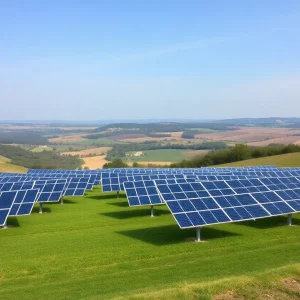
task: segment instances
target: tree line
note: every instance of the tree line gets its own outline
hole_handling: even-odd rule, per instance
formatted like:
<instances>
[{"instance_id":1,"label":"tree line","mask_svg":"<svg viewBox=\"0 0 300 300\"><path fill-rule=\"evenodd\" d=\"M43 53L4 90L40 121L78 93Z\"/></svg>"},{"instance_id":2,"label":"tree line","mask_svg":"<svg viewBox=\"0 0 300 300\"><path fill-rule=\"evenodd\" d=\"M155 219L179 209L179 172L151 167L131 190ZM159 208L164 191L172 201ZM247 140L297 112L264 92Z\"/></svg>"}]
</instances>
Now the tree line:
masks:
<instances>
[{"instance_id":1,"label":"tree line","mask_svg":"<svg viewBox=\"0 0 300 300\"><path fill-rule=\"evenodd\" d=\"M184 160L178 163L174 163L169 167L180 168L195 168L222 164L245 160L253 158L257 158L270 156L291 153L300 152L300 146L292 144L286 145L277 145L262 147L252 147L242 144L238 144L233 147L228 149L215 151L211 151L203 156L197 156L189 160Z\"/></svg>"}]
</instances>

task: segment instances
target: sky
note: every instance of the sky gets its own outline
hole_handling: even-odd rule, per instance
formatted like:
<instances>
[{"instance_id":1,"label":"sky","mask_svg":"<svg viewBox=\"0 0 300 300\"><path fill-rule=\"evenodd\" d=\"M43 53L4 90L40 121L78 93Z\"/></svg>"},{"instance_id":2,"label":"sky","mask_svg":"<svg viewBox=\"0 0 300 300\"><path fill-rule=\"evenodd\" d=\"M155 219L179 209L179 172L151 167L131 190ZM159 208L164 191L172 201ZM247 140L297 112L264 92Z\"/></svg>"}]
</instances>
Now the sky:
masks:
<instances>
[{"instance_id":1,"label":"sky","mask_svg":"<svg viewBox=\"0 0 300 300\"><path fill-rule=\"evenodd\" d=\"M47 1L31 0L0 0L0 120L68 120L167 119L219 119L253 117L300 117L300 0L281 0L209 0L94 0L58 0Z\"/></svg>"}]
</instances>

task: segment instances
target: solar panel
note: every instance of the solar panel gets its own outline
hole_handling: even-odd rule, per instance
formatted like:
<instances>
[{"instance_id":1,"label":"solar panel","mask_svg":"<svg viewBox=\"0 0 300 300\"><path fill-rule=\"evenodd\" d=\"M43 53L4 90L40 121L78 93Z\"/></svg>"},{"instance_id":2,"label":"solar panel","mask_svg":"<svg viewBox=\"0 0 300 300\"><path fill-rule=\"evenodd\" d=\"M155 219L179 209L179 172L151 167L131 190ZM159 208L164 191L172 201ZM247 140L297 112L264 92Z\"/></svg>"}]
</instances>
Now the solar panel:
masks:
<instances>
[{"instance_id":1,"label":"solar panel","mask_svg":"<svg viewBox=\"0 0 300 300\"><path fill-rule=\"evenodd\" d=\"M124 182L124 186L128 201L130 206L152 205L157 205L164 204L163 202L159 196L157 191L156 186L153 180L150 180L146 181L138 181Z\"/></svg>"},{"instance_id":2,"label":"solar panel","mask_svg":"<svg viewBox=\"0 0 300 300\"><path fill-rule=\"evenodd\" d=\"M1 192L0 195L0 226L5 226L7 218L9 214L13 204L15 198L17 193L16 191L12 192Z\"/></svg>"},{"instance_id":3,"label":"solar panel","mask_svg":"<svg viewBox=\"0 0 300 300\"><path fill-rule=\"evenodd\" d=\"M44 202L58 202L63 195L63 194L67 180L66 179L62 179L60 180L54 180L54 182L48 181L47 180L45 184L45 181L41 180L42 181L37 181L35 187L39 187L40 188L40 192L38 198L37 197L37 202L43 203Z\"/></svg>"},{"instance_id":4,"label":"solar panel","mask_svg":"<svg viewBox=\"0 0 300 300\"><path fill-rule=\"evenodd\" d=\"M145 180L124 182L123 184L126 195L130 206L156 205L165 204L160 197L158 191L156 187L158 185L163 185L176 183L180 183L195 182L195 179L190 178L190 179L179 178L175 178L167 179Z\"/></svg>"},{"instance_id":5,"label":"solar panel","mask_svg":"<svg viewBox=\"0 0 300 300\"><path fill-rule=\"evenodd\" d=\"M9 216L13 216L30 215L35 202L38 196L39 190L40 189L30 189L32 190L27 190L17 191L12 207L10 211Z\"/></svg>"},{"instance_id":6,"label":"solar panel","mask_svg":"<svg viewBox=\"0 0 300 300\"><path fill-rule=\"evenodd\" d=\"M88 188L90 179L86 177L82 177L80 178L72 178L69 180L66 183L63 195L66 196L83 196L85 192Z\"/></svg>"},{"instance_id":7,"label":"solar panel","mask_svg":"<svg viewBox=\"0 0 300 300\"><path fill-rule=\"evenodd\" d=\"M296 212L293 208L276 193L271 191L263 192L259 192L243 194L237 194L217 196L210 196L200 183L190 183L186 184L157 185L157 188L161 197L166 203L177 222L180 228L196 227L215 224L248 220L268 217L280 214L286 214Z\"/></svg>"}]
</instances>

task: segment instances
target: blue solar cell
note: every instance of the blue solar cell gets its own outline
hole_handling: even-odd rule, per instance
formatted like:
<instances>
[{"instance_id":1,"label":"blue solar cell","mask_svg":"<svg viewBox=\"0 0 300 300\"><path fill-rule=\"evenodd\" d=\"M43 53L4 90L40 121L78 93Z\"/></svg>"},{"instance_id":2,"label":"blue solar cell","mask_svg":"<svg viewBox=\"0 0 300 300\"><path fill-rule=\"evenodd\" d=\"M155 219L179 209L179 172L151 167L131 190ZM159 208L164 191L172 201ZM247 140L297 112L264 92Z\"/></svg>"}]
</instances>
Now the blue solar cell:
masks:
<instances>
[{"instance_id":1,"label":"blue solar cell","mask_svg":"<svg viewBox=\"0 0 300 300\"><path fill-rule=\"evenodd\" d=\"M289 205L282 201L281 202L277 202L273 204L282 212L280 213L286 214L295 212L296 211L289 206Z\"/></svg>"},{"instance_id":2,"label":"blue solar cell","mask_svg":"<svg viewBox=\"0 0 300 300\"><path fill-rule=\"evenodd\" d=\"M225 213L220 209L215 209L217 210L213 210L211 211L214 216L218 221L219 222L229 222L231 221Z\"/></svg>"},{"instance_id":3,"label":"blue solar cell","mask_svg":"<svg viewBox=\"0 0 300 300\"><path fill-rule=\"evenodd\" d=\"M157 195L151 195L149 196L151 204L161 204L162 202L159 196Z\"/></svg>"},{"instance_id":4,"label":"blue solar cell","mask_svg":"<svg viewBox=\"0 0 300 300\"><path fill-rule=\"evenodd\" d=\"M287 201L287 202L295 211L300 212L300 200L290 200L292 201Z\"/></svg>"},{"instance_id":5,"label":"blue solar cell","mask_svg":"<svg viewBox=\"0 0 300 300\"><path fill-rule=\"evenodd\" d=\"M270 214L275 215L281 214L281 211L272 203L267 203L263 204L263 206Z\"/></svg>"},{"instance_id":6,"label":"blue solar cell","mask_svg":"<svg viewBox=\"0 0 300 300\"><path fill-rule=\"evenodd\" d=\"M2 192L0 196L0 209L7 209L11 207L16 195L16 192Z\"/></svg>"},{"instance_id":7,"label":"blue solar cell","mask_svg":"<svg viewBox=\"0 0 300 300\"><path fill-rule=\"evenodd\" d=\"M192 199L191 202L196 209L199 210L206 210L207 208L207 207L202 200L198 199Z\"/></svg>"},{"instance_id":8,"label":"blue solar cell","mask_svg":"<svg viewBox=\"0 0 300 300\"><path fill-rule=\"evenodd\" d=\"M7 210L0 210L0 226L3 226L5 224L9 211Z\"/></svg>"},{"instance_id":9,"label":"blue solar cell","mask_svg":"<svg viewBox=\"0 0 300 300\"><path fill-rule=\"evenodd\" d=\"M193 226L193 225L189 219L186 215L185 213L177 213L179 214L174 214L174 216L178 223L181 228L184 228Z\"/></svg>"},{"instance_id":10,"label":"blue solar cell","mask_svg":"<svg viewBox=\"0 0 300 300\"><path fill-rule=\"evenodd\" d=\"M169 190L170 188L171 192L175 193L178 192L182 192L182 190L180 186L178 185L169 185Z\"/></svg>"},{"instance_id":11,"label":"blue solar cell","mask_svg":"<svg viewBox=\"0 0 300 300\"><path fill-rule=\"evenodd\" d=\"M218 221L212 213L211 211L200 211L199 213L200 215L207 224L214 224L219 223Z\"/></svg>"},{"instance_id":12,"label":"blue solar cell","mask_svg":"<svg viewBox=\"0 0 300 300\"><path fill-rule=\"evenodd\" d=\"M192 205L191 201L187 200L180 200L182 201L178 201L179 205L182 207L183 211L187 212L191 211L195 211L195 207Z\"/></svg>"},{"instance_id":13,"label":"blue solar cell","mask_svg":"<svg viewBox=\"0 0 300 300\"><path fill-rule=\"evenodd\" d=\"M137 194L140 195L147 195L147 191L144 187L142 188L136 188Z\"/></svg>"},{"instance_id":14,"label":"blue solar cell","mask_svg":"<svg viewBox=\"0 0 300 300\"><path fill-rule=\"evenodd\" d=\"M242 204L240 205L247 205L256 204L256 202L250 195L246 194L241 194L243 195L237 195L235 196L237 200Z\"/></svg>"},{"instance_id":15,"label":"blue solar cell","mask_svg":"<svg viewBox=\"0 0 300 300\"><path fill-rule=\"evenodd\" d=\"M240 216L240 220L253 219L252 215L243 207L236 207L235 210ZM227 210L226 211L227 213Z\"/></svg>"},{"instance_id":16,"label":"blue solar cell","mask_svg":"<svg viewBox=\"0 0 300 300\"><path fill-rule=\"evenodd\" d=\"M231 207L232 205L228 202L226 198L222 196L218 197L215 197L215 201L217 202L220 207L225 207L223 208L227 207Z\"/></svg>"},{"instance_id":17,"label":"blue solar cell","mask_svg":"<svg viewBox=\"0 0 300 300\"><path fill-rule=\"evenodd\" d=\"M171 193L166 194L168 193L164 194L162 194L164 199L164 200L169 201L175 200L175 198L173 194Z\"/></svg>"},{"instance_id":18,"label":"blue solar cell","mask_svg":"<svg viewBox=\"0 0 300 300\"><path fill-rule=\"evenodd\" d=\"M253 217L254 218L266 217L269 216L269 213L263 209L260 205L253 205L249 206L245 206L245 208Z\"/></svg>"},{"instance_id":19,"label":"blue solar cell","mask_svg":"<svg viewBox=\"0 0 300 300\"><path fill-rule=\"evenodd\" d=\"M127 189L134 188L134 183L132 182L126 182L125 181L124 186L125 184Z\"/></svg>"},{"instance_id":20,"label":"blue solar cell","mask_svg":"<svg viewBox=\"0 0 300 300\"><path fill-rule=\"evenodd\" d=\"M187 199L187 197L183 192L181 193L173 193L173 194L176 200L177 199L178 200L183 199Z\"/></svg>"},{"instance_id":21,"label":"blue solar cell","mask_svg":"<svg viewBox=\"0 0 300 300\"><path fill-rule=\"evenodd\" d=\"M17 213L17 215L29 215L31 213L33 206L33 204L27 203L20 205L19 209ZM10 215L14 215L16 214L12 214L10 211Z\"/></svg>"},{"instance_id":22,"label":"blue solar cell","mask_svg":"<svg viewBox=\"0 0 300 300\"><path fill-rule=\"evenodd\" d=\"M141 204L144 205L150 205L151 204L150 199L148 196L140 196L139 199Z\"/></svg>"},{"instance_id":23,"label":"blue solar cell","mask_svg":"<svg viewBox=\"0 0 300 300\"><path fill-rule=\"evenodd\" d=\"M228 202L229 202L232 207L239 206L241 205L239 201L237 200L235 196L227 196L225 197Z\"/></svg>"},{"instance_id":24,"label":"blue solar cell","mask_svg":"<svg viewBox=\"0 0 300 300\"><path fill-rule=\"evenodd\" d=\"M140 203L138 197L128 197L128 201L130 206L136 206L140 205Z\"/></svg>"},{"instance_id":25,"label":"blue solar cell","mask_svg":"<svg viewBox=\"0 0 300 300\"><path fill-rule=\"evenodd\" d=\"M168 186L164 185L160 185L162 186L159 186L160 193L164 194L165 193L171 193L171 191Z\"/></svg>"},{"instance_id":26,"label":"blue solar cell","mask_svg":"<svg viewBox=\"0 0 300 300\"><path fill-rule=\"evenodd\" d=\"M210 196L208 192L204 191L196 191L197 194L199 198L203 198L208 197Z\"/></svg>"},{"instance_id":27,"label":"blue solar cell","mask_svg":"<svg viewBox=\"0 0 300 300\"><path fill-rule=\"evenodd\" d=\"M236 208L227 208L225 209L224 209L228 216L234 221L238 221L242 219L241 217L235 209Z\"/></svg>"},{"instance_id":28,"label":"blue solar cell","mask_svg":"<svg viewBox=\"0 0 300 300\"><path fill-rule=\"evenodd\" d=\"M202 200L204 204L205 204L208 209L214 209L219 208L218 204L212 199L214 198L203 198Z\"/></svg>"},{"instance_id":29,"label":"blue solar cell","mask_svg":"<svg viewBox=\"0 0 300 300\"><path fill-rule=\"evenodd\" d=\"M216 196L220 196L224 194L219 190L209 190L210 195L215 197Z\"/></svg>"},{"instance_id":30,"label":"blue solar cell","mask_svg":"<svg viewBox=\"0 0 300 300\"><path fill-rule=\"evenodd\" d=\"M190 199L197 198L198 198L198 196L196 192L185 192L185 195L188 196L186 197Z\"/></svg>"},{"instance_id":31,"label":"blue solar cell","mask_svg":"<svg viewBox=\"0 0 300 300\"><path fill-rule=\"evenodd\" d=\"M177 201L171 201L167 202L167 204L169 208L172 213L176 213L183 212L183 209L182 208Z\"/></svg>"},{"instance_id":32,"label":"blue solar cell","mask_svg":"<svg viewBox=\"0 0 300 300\"><path fill-rule=\"evenodd\" d=\"M242 187L238 188L233 188L233 189L236 194L242 194L249 193L249 192L248 188Z\"/></svg>"},{"instance_id":33,"label":"blue solar cell","mask_svg":"<svg viewBox=\"0 0 300 300\"><path fill-rule=\"evenodd\" d=\"M191 213L187 213L187 215L190 220L194 226L201 226L206 224L202 217L201 217L199 213L195 212L189 212Z\"/></svg>"}]
</instances>

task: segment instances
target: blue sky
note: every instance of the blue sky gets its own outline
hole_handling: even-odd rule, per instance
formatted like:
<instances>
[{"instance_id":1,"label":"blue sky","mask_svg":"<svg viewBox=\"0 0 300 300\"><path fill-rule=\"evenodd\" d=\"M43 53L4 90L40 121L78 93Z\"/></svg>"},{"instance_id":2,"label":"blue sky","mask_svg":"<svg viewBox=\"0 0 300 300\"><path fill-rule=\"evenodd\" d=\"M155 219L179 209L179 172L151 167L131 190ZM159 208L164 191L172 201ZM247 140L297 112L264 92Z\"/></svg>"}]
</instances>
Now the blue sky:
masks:
<instances>
[{"instance_id":1,"label":"blue sky","mask_svg":"<svg viewBox=\"0 0 300 300\"><path fill-rule=\"evenodd\" d=\"M300 116L300 1L228 0L195 1L157 0L58 1L0 0L0 96L1 102L0 119L31 120L78 120L172 118L197 119L282 116Z\"/></svg>"}]
</instances>

